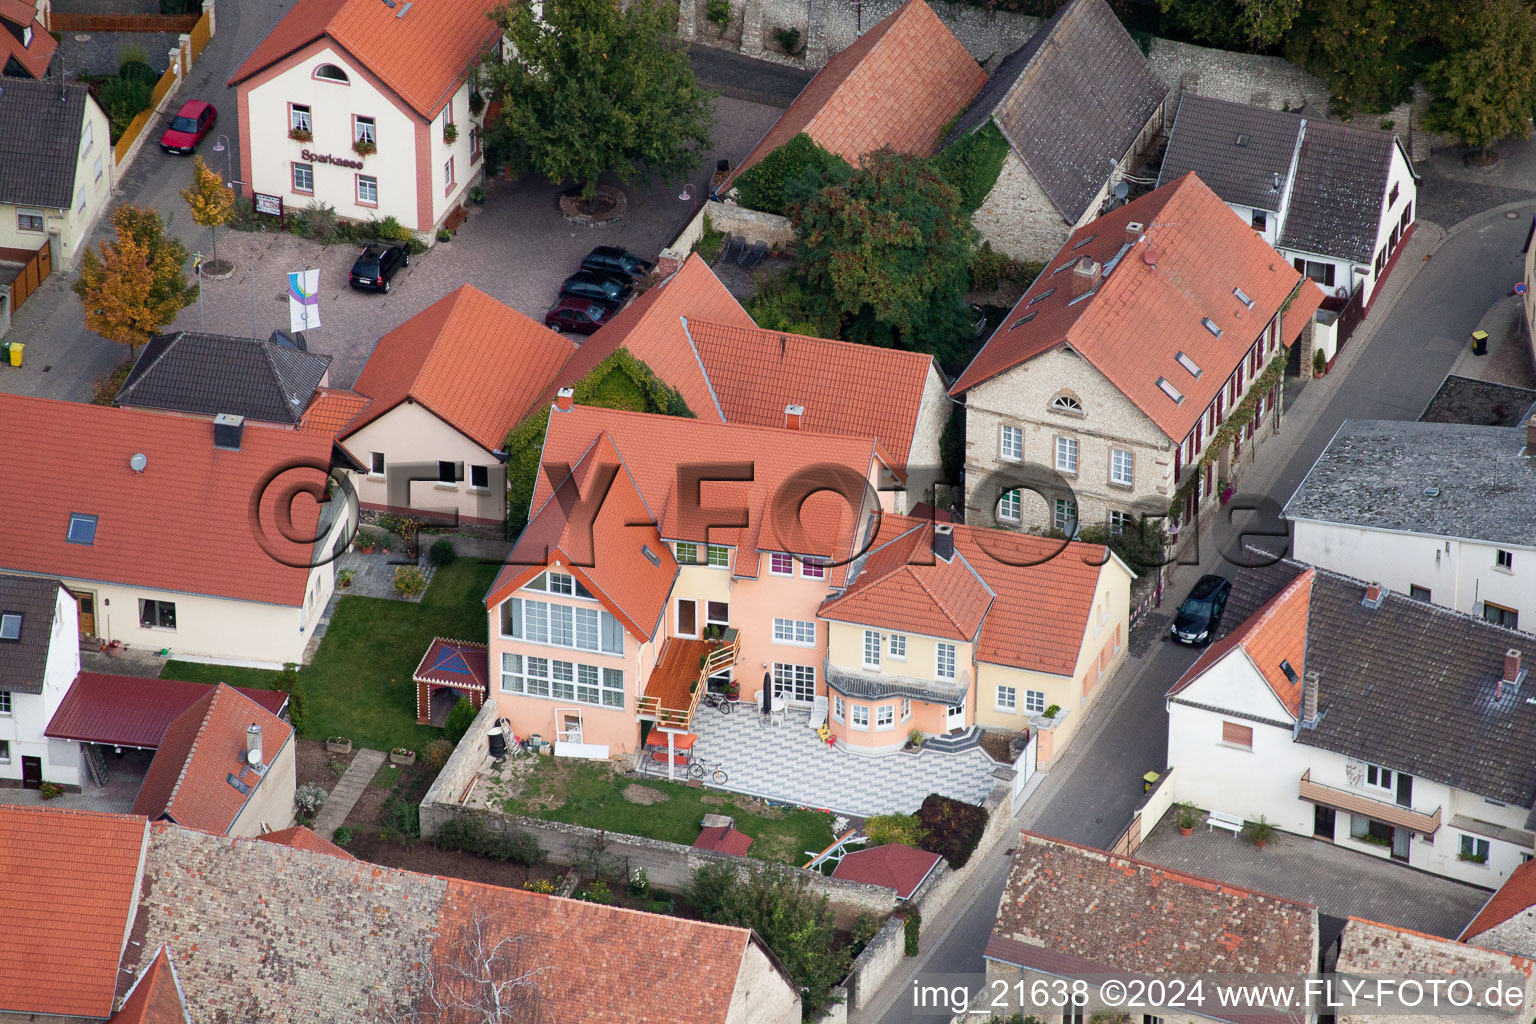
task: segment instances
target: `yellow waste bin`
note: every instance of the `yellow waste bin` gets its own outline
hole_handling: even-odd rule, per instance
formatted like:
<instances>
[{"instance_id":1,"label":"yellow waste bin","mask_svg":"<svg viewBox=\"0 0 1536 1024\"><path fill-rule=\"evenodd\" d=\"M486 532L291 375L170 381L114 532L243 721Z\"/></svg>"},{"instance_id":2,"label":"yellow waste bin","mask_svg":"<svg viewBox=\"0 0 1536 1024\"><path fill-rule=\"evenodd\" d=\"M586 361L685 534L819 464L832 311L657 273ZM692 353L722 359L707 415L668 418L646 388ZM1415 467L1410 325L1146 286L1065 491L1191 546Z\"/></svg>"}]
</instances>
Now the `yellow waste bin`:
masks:
<instances>
[{"instance_id":1,"label":"yellow waste bin","mask_svg":"<svg viewBox=\"0 0 1536 1024\"><path fill-rule=\"evenodd\" d=\"M12 342L9 346L9 353L10 365L14 367L21 367L23 358L24 343Z\"/></svg>"}]
</instances>

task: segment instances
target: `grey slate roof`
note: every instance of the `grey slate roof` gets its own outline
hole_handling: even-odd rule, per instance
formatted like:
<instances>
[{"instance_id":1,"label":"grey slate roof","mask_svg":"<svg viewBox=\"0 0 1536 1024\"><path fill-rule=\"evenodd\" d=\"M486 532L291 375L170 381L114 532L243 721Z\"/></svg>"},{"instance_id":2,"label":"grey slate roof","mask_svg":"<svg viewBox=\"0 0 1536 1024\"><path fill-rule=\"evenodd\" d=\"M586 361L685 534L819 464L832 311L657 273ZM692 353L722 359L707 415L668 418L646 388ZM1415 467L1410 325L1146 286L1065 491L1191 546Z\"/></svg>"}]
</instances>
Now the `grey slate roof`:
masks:
<instances>
[{"instance_id":1,"label":"grey slate roof","mask_svg":"<svg viewBox=\"0 0 1536 1024\"><path fill-rule=\"evenodd\" d=\"M1396 137L1390 133L1267 108L1186 94L1180 101L1159 178L1160 185L1192 170L1227 203L1286 213L1279 243L1282 247L1368 264L1372 261L1383 201L1388 186ZM1273 191L1274 174L1281 176L1281 192Z\"/></svg>"},{"instance_id":2,"label":"grey slate roof","mask_svg":"<svg viewBox=\"0 0 1536 1024\"><path fill-rule=\"evenodd\" d=\"M828 686L850 697L876 699L890 697L903 697L924 701L962 702L968 689L968 681L951 683L889 674L869 675L840 669L829 664L825 670Z\"/></svg>"},{"instance_id":3,"label":"grey slate roof","mask_svg":"<svg viewBox=\"0 0 1536 1024\"><path fill-rule=\"evenodd\" d=\"M54 578L0 574L0 613L20 613L23 617L19 642L0 642L0 690L30 694L41 694L55 614L57 595L63 583Z\"/></svg>"},{"instance_id":4,"label":"grey slate roof","mask_svg":"<svg viewBox=\"0 0 1536 1024\"><path fill-rule=\"evenodd\" d=\"M1276 212L1280 211L1302 127L1302 118L1285 112L1184 93L1176 112L1158 181L1159 187L1192 171L1225 202ZM1280 188L1273 187L1278 174Z\"/></svg>"},{"instance_id":5,"label":"grey slate roof","mask_svg":"<svg viewBox=\"0 0 1536 1024\"><path fill-rule=\"evenodd\" d=\"M0 203L55 209L72 208L81 135L88 96L86 85L39 81L18 77L4 77L0 79ZM108 139L93 139L93 144L107 153Z\"/></svg>"},{"instance_id":6,"label":"grey slate roof","mask_svg":"<svg viewBox=\"0 0 1536 1024\"><path fill-rule=\"evenodd\" d=\"M1536 459L1525 454L1526 430L1515 428L1377 420L1346 420L1285 506L1286 517L1394 531L1531 547L1536 543Z\"/></svg>"},{"instance_id":7,"label":"grey slate roof","mask_svg":"<svg viewBox=\"0 0 1536 1024\"><path fill-rule=\"evenodd\" d=\"M1141 51L1104 0L1069 0L1017 50L1004 59L952 129L946 145L992 118L1066 222L1075 224L1110 176L1110 162L1121 159L1167 95L1168 89L1152 74Z\"/></svg>"},{"instance_id":8,"label":"grey slate roof","mask_svg":"<svg viewBox=\"0 0 1536 1024\"><path fill-rule=\"evenodd\" d=\"M327 372L332 357L305 352L273 341L219 335L179 332L155 336L146 345L116 398L119 405L212 415L228 413L263 422L297 423Z\"/></svg>"}]
</instances>

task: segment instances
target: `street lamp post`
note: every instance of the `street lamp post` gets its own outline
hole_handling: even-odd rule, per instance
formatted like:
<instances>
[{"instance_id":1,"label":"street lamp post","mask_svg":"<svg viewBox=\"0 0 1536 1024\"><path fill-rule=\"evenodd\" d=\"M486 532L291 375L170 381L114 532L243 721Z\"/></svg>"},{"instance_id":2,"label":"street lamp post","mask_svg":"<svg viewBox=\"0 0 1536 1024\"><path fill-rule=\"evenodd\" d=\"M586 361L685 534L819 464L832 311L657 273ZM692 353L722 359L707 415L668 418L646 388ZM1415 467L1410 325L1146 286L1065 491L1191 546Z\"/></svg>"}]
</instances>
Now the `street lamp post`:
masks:
<instances>
[{"instance_id":1,"label":"street lamp post","mask_svg":"<svg viewBox=\"0 0 1536 1024\"><path fill-rule=\"evenodd\" d=\"M226 183L233 183L232 170L232 148L226 135L220 134L217 138L212 151L225 153L226 157Z\"/></svg>"}]
</instances>

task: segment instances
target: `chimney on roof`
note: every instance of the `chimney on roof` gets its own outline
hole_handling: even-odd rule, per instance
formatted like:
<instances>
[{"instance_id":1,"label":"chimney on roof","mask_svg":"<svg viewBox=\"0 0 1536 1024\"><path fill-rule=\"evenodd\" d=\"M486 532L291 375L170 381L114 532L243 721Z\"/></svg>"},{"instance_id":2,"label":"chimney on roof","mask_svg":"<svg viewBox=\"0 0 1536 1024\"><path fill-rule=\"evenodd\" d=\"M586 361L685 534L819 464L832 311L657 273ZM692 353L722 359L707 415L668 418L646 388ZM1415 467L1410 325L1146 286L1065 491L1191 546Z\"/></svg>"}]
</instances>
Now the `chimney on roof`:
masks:
<instances>
[{"instance_id":1,"label":"chimney on roof","mask_svg":"<svg viewBox=\"0 0 1536 1024\"><path fill-rule=\"evenodd\" d=\"M1371 583L1366 588L1362 602L1362 606L1372 609L1380 609L1388 590L1379 583Z\"/></svg>"},{"instance_id":2,"label":"chimney on roof","mask_svg":"<svg viewBox=\"0 0 1536 1024\"><path fill-rule=\"evenodd\" d=\"M1536 412L1534 412L1526 424L1526 432L1525 453L1528 457L1536 458Z\"/></svg>"},{"instance_id":3,"label":"chimney on roof","mask_svg":"<svg viewBox=\"0 0 1536 1024\"><path fill-rule=\"evenodd\" d=\"M228 414L218 414L214 420L214 447L220 449L234 451L241 450L243 434L243 416Z\"/></svg>"},{"instance_id":4,"label":"chimney on roof","mask_svg":"<svg viewBox=\"0 0 1536 1024\"><path fill-rule=\"evenodd\" d=\"M1309 670L1304 673L1302 693L1302 724L1308 727L1315 725L1318 717L1320 674L1317 670Z\"/></svg>"},{"instance_id":5,"label":"chimney on roof","mask_svg":"<svg viewBox=\"0 0 1536 1024\"><path fill-rule=\"evenodd\" d=\"M258 768L263 764L262 745L262 733L260 724L253 723L248 726L246 733L246 763L253 768Z\"/></svg>"},{"instance_id":6,"label":"chimney on roof","mask_svg":"<svg viewBox=\"0 0 1536 1024\"><path fill-rule=\"evenodd\" d=\"M1085 256L1077 261L1073 268L1071 282L1071 293L1074 298L1090 291L1096 286L1102 270L1102 264Z\"/></svg>"},{"instance_id":7,"label":"chimney on roof","mask_svg":"<svg viewBox=\"0 0 1536 1024\"><path fill-rule=\"evenodd\" d=\"M1504 688L1509 687L1512 691L1518 688L1523 678L1522 659L1522 654L1519 649L1511 648L1506 651L1504 658L1503 673L1497 687L1496 696L1501 697Z\"/></svg>"},{"instance_id":8,"label":"chimney on roof","mask_svg":"<svg viewBox=\"0 0 1536 1024\"><path fill-rule=\"evenodd\" d=\"M568 387L557 390L556 407L558 411L570 411L573 405L573 389Z\"/></svg>"},{"instance_id":9,"label":"chimney on roof","mask_svg":"<svg viewBox=\"0 0 1536 1024\"><path fill-rule=\"evenodd\" d=\"M785 407L785 429L798 430L802 429L802 421L805 411L803 406L796 404L790 404Z\"/></svg>"},{"instance_id":10,"label":"chimney on roof","mask_svg":"<svg viewBox=\"0 0 1536 1024\"><path fill-rule=\"evenodd\" d=\"M933 544L933 551L936 556L946 562L952 561L954 554L954 548L953 525L948 523L936 523L934 527Z\"/></svg>"},{"instance_id":11,"label":"chimney on roof","mask_svg":"<svg viewBox=\"0 0 1536 1024\"><path fill-rule=\"evenodd\" d=\"M1125 243L1130 244L1134 244L1144 237L1145 231L1145 227L1141 222L1131 221L1126 224L1125 231Z\"/></svg>"}]
</instances>

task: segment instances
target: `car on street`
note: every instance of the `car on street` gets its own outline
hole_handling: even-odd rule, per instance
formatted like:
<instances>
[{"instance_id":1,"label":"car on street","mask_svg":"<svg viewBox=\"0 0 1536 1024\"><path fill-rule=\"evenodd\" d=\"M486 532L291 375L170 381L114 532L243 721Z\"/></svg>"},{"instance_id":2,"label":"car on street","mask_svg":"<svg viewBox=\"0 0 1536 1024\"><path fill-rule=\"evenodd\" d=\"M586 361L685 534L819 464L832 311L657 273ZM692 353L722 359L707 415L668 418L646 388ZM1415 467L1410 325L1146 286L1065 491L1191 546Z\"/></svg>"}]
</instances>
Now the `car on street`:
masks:
<instances>
[{"instance_id":1,"label":"car on street","mask_svg":"<svg viewBox=\"0 0 1536 1024\"><path fill-rule=\"evenodd\" d=\"M400 268L409 266L409 249L403 245L368 244L355 260L349 276L349 283L354 289L379 291L387 294L391 289L391 279Z\"/></svg>"},{"instance_id":2,"label":"car on street","mask_svg":"<svg viewBox=\"0 0 1536 1024\"><path fill-rule=\"evenodd\" d=\"M547 310L544 320L546 325L556 330L590 335L611 320L615 312L615 307L581 297L563 296Z\"/></svg>"},{"instance_id":3,"label":"car on street","mask_svg":"<svg viewBox=\"0 0 1536 1024\"><path fill-rule=\"evenodd\" d=\"M1231 582L1219 575L1209 574L1201 577L1177 611L1171 629L1171 637L1178 642L1193 645L1208 644L1217 632L1231 589Z\"/></svg>"},{"instance_id":4,"label":"car on street","mask_svg":"<svg viewBox=\"0 0 1536 1024\"><path fill-rule=\"evenodd\" d=\"M217 112L213 105L200 100L188 100L182 106L163 133L159 145L166 152L186 155L194 152L198 144L212 129L216 122Z\"/></svg>"},{"instance_id":5,"label":"car on street","mask_svg":"<svg viewBox=\"0 0 1536 1024\"><path fill-rule=\"evenodd\" d=\"M653 264L619 247L607 246L597 246L582 260L581 269L601 272L637 281L645 276Z\"/></svg>"},{"instance_id":6,"label":"car on street","mask_svg":"<svg viewBox=\"0 0 1536 1024\"><path fill-rule=\"evenodd\" d=\"M628 280L602 272L583 270L570 276L561 284L560 295L589 299L617 308L627 299L633 290L633 284Z\"/></svg>"}]
</instances>

